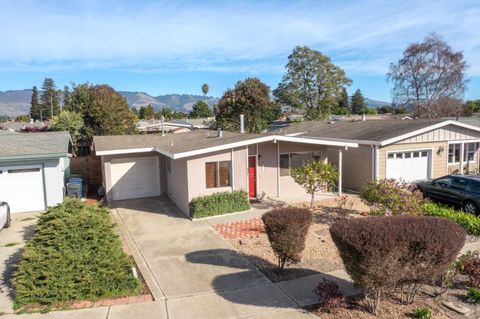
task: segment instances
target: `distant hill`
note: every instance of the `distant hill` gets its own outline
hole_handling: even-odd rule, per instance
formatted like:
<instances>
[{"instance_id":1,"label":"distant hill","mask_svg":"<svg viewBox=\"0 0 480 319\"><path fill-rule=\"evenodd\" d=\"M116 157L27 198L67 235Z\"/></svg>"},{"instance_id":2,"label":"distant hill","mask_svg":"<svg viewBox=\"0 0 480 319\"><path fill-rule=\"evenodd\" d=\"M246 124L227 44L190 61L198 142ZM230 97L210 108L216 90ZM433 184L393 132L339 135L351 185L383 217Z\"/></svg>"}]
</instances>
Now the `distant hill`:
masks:
<instances>
[{"instance_id":1,"label":"distant hill","mask_svg":"<svg viewBox=\"0 0 480 319\"><path fill-rule=\"evenodd\" d=\"M387 102L365 98L364 100L366 105L370 108L380 108L384 106L391 106L391 103L389 102Z\"/></svg>"},{"instance_id":2,"label":"distant hill","mask_svg":"<svg viewBox=\"0 0 480 319\"><path fill-rule=\"evenodd\" d=\"M28 114L30 110L30 105L32 90L28 89L26 90L10 90L4 92L0 91L0 116L16 116L22 114Z\"/></svg>"}]
</instances>

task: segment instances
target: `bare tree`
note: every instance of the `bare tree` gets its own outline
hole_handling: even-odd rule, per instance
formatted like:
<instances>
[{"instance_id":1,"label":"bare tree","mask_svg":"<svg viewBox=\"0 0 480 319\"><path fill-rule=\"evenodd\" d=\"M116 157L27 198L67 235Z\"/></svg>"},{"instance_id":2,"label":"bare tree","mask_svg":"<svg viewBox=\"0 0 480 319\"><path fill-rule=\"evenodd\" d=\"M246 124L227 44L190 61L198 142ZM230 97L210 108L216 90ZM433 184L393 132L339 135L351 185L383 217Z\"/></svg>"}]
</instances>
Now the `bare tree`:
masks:
<instances>
[{"instance_id":1,"label":"bare tree","mask_svg":"<svg viewBox=\"0 0 480 319\"><path fill-rule=\"evenodd\" d=\"M403 57L396 63L391 63L387 77L394 85L392 92L393 101L397 106L413 108L417 116L433 118L450 115L445 108L445 102L458 100L462 99L466 88L465 72L468 67L462 52L456 52L437 34L433 33L427 36L423 42L410 44L403 53ZM444 99L449 97L451 100Z\"/></svg>"}]
</instances>

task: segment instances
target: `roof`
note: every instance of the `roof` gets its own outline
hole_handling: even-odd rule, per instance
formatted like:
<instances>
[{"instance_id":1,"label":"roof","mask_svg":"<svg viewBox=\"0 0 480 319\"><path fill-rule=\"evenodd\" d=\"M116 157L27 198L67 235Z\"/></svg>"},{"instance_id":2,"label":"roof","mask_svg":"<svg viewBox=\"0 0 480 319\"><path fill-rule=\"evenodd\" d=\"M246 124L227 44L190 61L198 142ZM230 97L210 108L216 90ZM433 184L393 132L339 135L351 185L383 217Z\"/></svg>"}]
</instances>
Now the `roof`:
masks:
<instances>
[{"instance_id":1,"label":"roof","mask_svg":"<svg viewBox=\"0 0 480 319\"><path fill-rule=\"evenodd\" d=\"M25 127L30 128L43 128L49 125L42 122L32 122L34 123L26 122L2 122L4 123L0 123L0 128L2 128L6 130L11 129L9 130L19 131L25 128Z\"/></svg>"},{"instance_id":2,"label":"roof","mask_svg":"<svg viewBox=\"0 0 480 319\"><path fill-rule=\"evenodd\" d=\"M67 156L68 154L70 139L68 132L51 132L29 133L23 133L12 132L0 135L0 160L11 160L33 158L46 158Z\"/></svg>"}]
</instances>

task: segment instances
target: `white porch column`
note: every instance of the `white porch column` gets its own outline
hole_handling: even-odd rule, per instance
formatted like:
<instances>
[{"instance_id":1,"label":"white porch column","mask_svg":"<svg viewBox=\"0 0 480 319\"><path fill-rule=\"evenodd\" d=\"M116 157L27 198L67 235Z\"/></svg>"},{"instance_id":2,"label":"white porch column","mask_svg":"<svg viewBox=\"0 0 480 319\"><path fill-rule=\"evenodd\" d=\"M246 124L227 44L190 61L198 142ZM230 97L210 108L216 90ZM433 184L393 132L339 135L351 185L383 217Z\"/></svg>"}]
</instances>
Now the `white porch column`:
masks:
<instances>
[{"instance_id":1,"label":"white porch column","mask_svg":"<svg viewBox=\"0 0 480 319\"><path fill-rule=\"evenodd\" d=\"M459 166L460 172L458 172L462 175L463 175L463 171L464 157L464 144L463 141L460 145L460 168Z\"/></svg>"},{"instance_id":2,"label":"white porch column","mask_svg":"<svg viewBox=\"0 0 480 319\"><path fill-rule=\"evenodd\" d=\"M339 149L338 158L338 195L341 196L342 194L342 165L343 167L342 161L343 155L343 151L340 147Z\"/></svg>"}]
</instances>

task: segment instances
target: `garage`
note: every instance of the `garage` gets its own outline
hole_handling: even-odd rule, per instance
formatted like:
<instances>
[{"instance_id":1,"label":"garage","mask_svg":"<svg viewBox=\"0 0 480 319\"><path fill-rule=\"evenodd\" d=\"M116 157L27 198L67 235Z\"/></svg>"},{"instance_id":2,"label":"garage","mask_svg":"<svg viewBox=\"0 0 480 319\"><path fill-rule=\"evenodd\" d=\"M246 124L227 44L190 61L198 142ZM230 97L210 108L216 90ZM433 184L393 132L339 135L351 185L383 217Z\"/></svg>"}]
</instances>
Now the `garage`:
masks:
<instances>
[{"instance_id":1,"label":"garage","mask_svg":"<svg viewBox=\"0 0 480 319\"><path fill-rule=\"evenodd\" d=\"M431 177L431 150L427 150L422 150L395 151L387 153L386 174L387 178L401 179L408 182Z\"/></svg>"},{"instance_id":2,"label":"garage","mask_svg":"<svg viewBox=\"0 0 480 319\"><path fill-rule=\"evenodd\" d=\"M119 200L159 196L161 192L160 187L159 161L158 157L150 157L113 159L110 165L111 187L112 196L113 200Z\"/></svg>"},{"instance_id":3,"label":"garage","mask_svg":"<svg viewBox=\"0 0 480 319\"><path fill-rule=\"evenodd\" d=\"M32 165L30 166L8 166L0 167L0 201L6 201L10 207L11 213L16 213L45 210L45 191L43 175L43 167L40 165Z\"/></svg>"}]
</instances>

